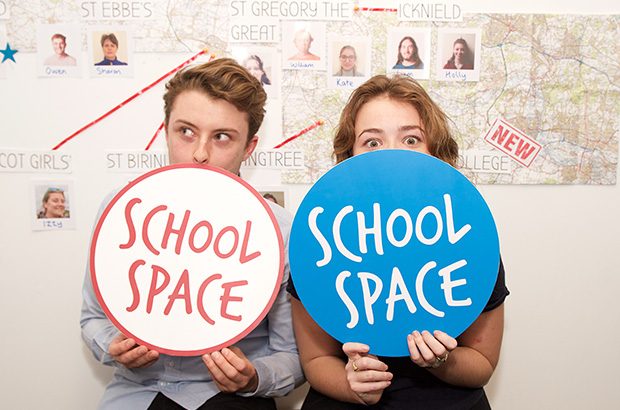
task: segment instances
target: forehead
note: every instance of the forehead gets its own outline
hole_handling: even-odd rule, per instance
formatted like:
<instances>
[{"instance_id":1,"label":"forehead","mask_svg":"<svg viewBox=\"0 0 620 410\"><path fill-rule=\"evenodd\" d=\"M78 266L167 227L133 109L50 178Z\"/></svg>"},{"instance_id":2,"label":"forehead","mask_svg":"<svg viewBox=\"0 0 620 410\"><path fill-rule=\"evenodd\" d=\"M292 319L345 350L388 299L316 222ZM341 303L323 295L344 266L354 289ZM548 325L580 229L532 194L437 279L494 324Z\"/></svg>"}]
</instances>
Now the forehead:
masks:
<instances>
[{"instance_id":1,"label":"forehead","mask_svg":"<svg viewBox=\"0 0 620 410\"><path fill-rule=\"evenodd\" d=\"M170 122L181 120L189 122L197 126L207 128L227 128L234 129L243 134L247 134L249 127L249 115L239 110L232 104L225 100L213 98L206 93L198 90L188 90L180 93L175 99L173 103L170 115Z\"/></svg>"},{"instance_id":2,"label":"forehead","mask_svg":"<svg viewBox=\"0 0 620 410\"><path fill-rule=\"evenodd\" d=\"M64 193L60 192L51 192L48 197L50 200L53 199L60 199L64 198Z\"/></svg>"},{"instance_id":3,"label":"forehead","mask_svg":"<svg viewBox=\"0 0 620 410\"><path fill-rule=\"evenodd\" d=\"M391 98L385 95L381 95L372 99L360 107L355 119L355 131L367 128L379 128L384 129L406 125L417 125L422 127L420 115L415 107L406 101Z\"/></svg>"}]
</instances>

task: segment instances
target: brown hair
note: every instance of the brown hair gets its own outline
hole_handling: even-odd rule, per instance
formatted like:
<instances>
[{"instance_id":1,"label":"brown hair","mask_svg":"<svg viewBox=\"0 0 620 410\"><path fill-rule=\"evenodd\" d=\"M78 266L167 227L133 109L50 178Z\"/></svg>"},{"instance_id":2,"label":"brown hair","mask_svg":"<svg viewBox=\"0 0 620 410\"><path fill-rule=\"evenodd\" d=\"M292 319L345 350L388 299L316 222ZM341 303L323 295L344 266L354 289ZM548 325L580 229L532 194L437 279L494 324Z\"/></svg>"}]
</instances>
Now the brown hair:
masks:
<instances>
[{"instance_id":1,"label":"brown hair","mask_svg":"<svg viewBox=\"0 0 620 410\"><path fill-rule=\"evenodd\" d=\"M109 33L111 34L102 34L100 42L102 47L104 46L104 42L107 40L109 40L111 42L118 48L119 44L118 40L114 33Z\"/></svg>"},{"instance_id":2,"label":"brown hair","mask_svg":"<svg viewBox=\"0 0 620 410\"><path fill-rule=\"evenodd\" d=\"M49 199L52 193L58 193L62 194L63 198L65 197L63 189L51 187L47 189L42 199L42 204L45 204Z\"/></svg>"},{"instance_id":3,"label":"brown hair","mask_svg":"<svg viewBox=\"0 0 620 410\"><path fill-rule=\"evenodd\" d=\"M355 123L357 115L362 106L375 98L382 96L409 104L415 108L419 113L428 149L432 155L455 167L458 157L458 146L451 134L448 123L448 117L430 97L419 83L407 76L398 75L391 78L384 75L376 75L357 88L351 95L342 112L333 142L334 154L338 163L352 156L356 138L355 131Z\"/></svg>"},{"instance_id":4,"label":"brown hair","mask_svg":"<svg viewBox=\"0 0 620 410\"><path fill-rule=\"evenodd\" d=\"M248 143L256 133L262 123L265 113L264 107L267 96L260 82L245 69L234 60L229 58L221 58L196 66L187 68L177 73L166 85L166 91L164 95L165 126L167 126L175 100L182 92L192 90L199 91L214 99L221 99L226 101L248 116Z\"/></svg>"},{"instance_id":5,"label":"brown hair","mask_svg":"<svg viewBox=\"0 0 620 410\"><path fill-rule=\"evenodd\" d=\"M56 33L51 38L52 42L55 39L61 39L62 41L66 43L66 36L62 35L64 34Z\"/></svg>"}]
</instances>

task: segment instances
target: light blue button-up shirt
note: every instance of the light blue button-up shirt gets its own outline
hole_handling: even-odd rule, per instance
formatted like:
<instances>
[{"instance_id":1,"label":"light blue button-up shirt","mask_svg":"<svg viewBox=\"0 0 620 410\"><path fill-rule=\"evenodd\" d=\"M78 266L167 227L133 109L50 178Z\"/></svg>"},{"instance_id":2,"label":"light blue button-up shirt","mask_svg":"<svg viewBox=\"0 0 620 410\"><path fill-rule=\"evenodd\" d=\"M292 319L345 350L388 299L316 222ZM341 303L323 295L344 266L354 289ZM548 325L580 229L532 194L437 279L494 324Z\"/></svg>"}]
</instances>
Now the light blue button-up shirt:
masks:
<instances>
[{"instance_id":1,"label":"light blue button-up shirt","mask_svg":"<svg viewBox=\"0 0 620 410\"><path fill-rule=\"evenodd\" d=\"M104 410L117 409L147 409L159 391L180 405L191 410L195 409L219 392L200 356L194 357L178 357L161 354L156 362L146 368L128 369L118 363L107 353L109 345L119 332L105 315L95 295L90 277L90 269L87 265L83 288L83 302L80 321L83 339L97 360L104 364L116 367L113 379L106 388L99 407ZM288 259L288 242L292 220L290 214L280 207L268 201L280 227L285 245L285 266L283 280L277 297L266 318L250 333L234 345L240 348L256 368L259 382L256 391L248 393L238 393L243 396L281 396L285 395L303 382L303 375L299 359L292 327L291 309L286 288L290 275Z\"/></svg>"}]
</instances>

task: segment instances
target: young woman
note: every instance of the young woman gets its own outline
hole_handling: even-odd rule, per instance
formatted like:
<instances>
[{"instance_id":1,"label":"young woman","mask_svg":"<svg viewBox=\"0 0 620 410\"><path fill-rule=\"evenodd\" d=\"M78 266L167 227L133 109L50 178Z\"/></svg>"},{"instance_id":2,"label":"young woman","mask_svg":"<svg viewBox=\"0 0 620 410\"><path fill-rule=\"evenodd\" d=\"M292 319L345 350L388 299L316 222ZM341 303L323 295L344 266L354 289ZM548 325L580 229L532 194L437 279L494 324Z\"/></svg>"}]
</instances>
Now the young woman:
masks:
<instances>
[{"instance_id":1,"label":"young woman","mask_svg":"<svg viewBox=\"0 0 620 410\"><path fill-rule=\"evenodd\" d=\"M264 65L262 59L257 55L250 55L243 63L244 67L258 80L260 81L263 86L267 85L271 85L271 81L266 74L264 69Z\"/></svg>"},{"instance_id":2,"label":"young woman","mask_svg":"<svg viewBox=\"0 0 620 410\"><path fill-rule=\"evenodd\" d=\"M66 208L64 191L57 188L48 188L42 199L41 208L37 215L38 219L47 218L69 218L69 212Z\"/></svg>"},{"instance_id":3,"label":"young woman","mask_svg":"<svg viewBox=\"0 0 620 410\"><path fill-rule=\"evenodd\" d=\"M455 69L472 70L474 67L473 55L469 47L467 42L462 38L458 38L453 44L453 53L450 59L446 63L443 68L446 69Z\"/></svg>"},{"instance_id":4,"label":"young woman","mask_svg":"<svg viewBox=\"0 0 620 410\"><path fill-rule=\"evenodd\" d=\"M398 358L377 357L369 353L369 346L353 341L342 345L321 329L307 312L297 297L293 284L289 281L289 291L292 295L293 322L301 360L306 377L311 387L302 409L360 409L370 405L374 409L401 409L414 407L422 409L490 409L482 387L488 382L498 362L503 330L504 307L503 302L508 293L504 283L504 270L500 262L497 282L492 296L480 317L457 339L443 332L414 331L407 338L410 356ZM458 147L449 130L447 117L416 81L402 75L391 78L378 74L354 91L342 113L334 141L334 151L338 163L356 154L381 149L408 149L432 155L454 166L458 155Z\"/></svg>"}]
</instances>

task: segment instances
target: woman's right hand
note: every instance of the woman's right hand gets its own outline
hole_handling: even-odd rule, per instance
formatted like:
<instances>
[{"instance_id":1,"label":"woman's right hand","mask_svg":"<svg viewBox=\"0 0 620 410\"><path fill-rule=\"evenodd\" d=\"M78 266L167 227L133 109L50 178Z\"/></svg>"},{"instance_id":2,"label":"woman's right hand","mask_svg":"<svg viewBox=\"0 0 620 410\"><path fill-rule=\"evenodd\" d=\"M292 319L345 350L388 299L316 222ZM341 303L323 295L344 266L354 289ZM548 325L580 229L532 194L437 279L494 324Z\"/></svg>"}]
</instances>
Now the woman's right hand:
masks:
<instances>
[{"instance_id":1,"label":"woman's right hand","mask_svg":"<svg viewBox=\"0 0 620 410\"><path fill-rule=\"evenodd\" d=\"M369 346L359 343L349 342L344 344L342 348L348 359L345 369L350 388L359 398L361 403L369 405L377 403L380 399L385 388L389 386L393 377L392 373L388 372L388 366L379 360L376 356L368 354L369 350Z\"/></svg>"}]
</instances>

